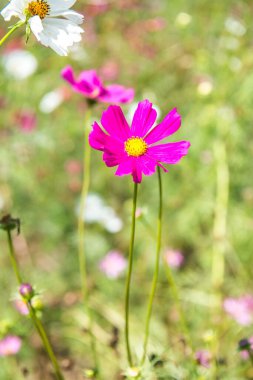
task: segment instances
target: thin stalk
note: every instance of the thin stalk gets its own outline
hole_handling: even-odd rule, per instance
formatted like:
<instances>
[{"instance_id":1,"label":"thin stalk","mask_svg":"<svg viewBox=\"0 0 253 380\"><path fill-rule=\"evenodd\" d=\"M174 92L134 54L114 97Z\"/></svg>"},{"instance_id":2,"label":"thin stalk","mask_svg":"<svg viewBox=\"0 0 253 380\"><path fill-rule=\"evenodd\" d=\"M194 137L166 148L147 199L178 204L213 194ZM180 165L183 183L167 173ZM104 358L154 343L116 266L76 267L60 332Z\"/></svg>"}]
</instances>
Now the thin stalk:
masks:
<instances>
[{"instance_id":1,"label":"thin stalk","mask_svg":"<svg viewBox=\"0 0 253 380\"><path fill-rule=\"evenodd\" d=\"M88 332L90 336L91 344L91 348L96 372L99 378L99 365L98 361L96 345L96 341L95 337L93 333L93 313L90 307L89 302L89 296L87 276L87 267L85 247L85 211L87 199L90 183L90 166L91 148L89 144L89 123L91 119L91 113L90 109L87 109L85 117L84 142L83 167L83 181L82 185L80 206L78 218L78 247L79 265L81 281L81 286L82 290L83 300L86 306L88 317Z\"/></svg>"},{"instance_id":2,"label":"thin stalk","mask_svg":"<svg viewBox=\"0 0 253 380\"><path fill-rule=\"evenodd\" d=\"M185 335L192 350L193 351L192 343L189 331L185 317L181 304L179 291L168 263L166 262L164 266L168 283L171 289L173 297L176 303L179 314L181 328Z\"/></svg>"},{"instance_id":3,"label":"thin stalk","mask_svg":"<svg viewBox=\"0 0 253 380\"><path fill-rule=\"evenodd\" d=\"M26 23L24 21L20 21L11 28L8 33L5 34L0 41L0 46L4 44L3 43L7 40L9 36L15 32L16 30L17 29Z\"/></svg>"},{"instance_id":4,"label":"thin stalk","mask_svg":"<svg viewBox=\"0 0 253 380\"><path fill-rule=\"evenodd\" d=\"M47 335L41 322L37 317L35 311L30 302L26 301L27 306L29 311L29 314L32 320L34 325L38 332L42 340L42 342L47 353L51 361L55 371L55 373L57 380L64 380L64 378L62 374L57 360L47 336ZM12 266L17 279L18 284L21 285L22 283L22 279L18 266L14 249L13 244L12 238L10 230L7 230L9 249Z\"/></svg>"},{"instance_id":5,"label":"thin stalk","mask_svg":"<svg viewBox=\"0 0 253 380\"><path fill-rule=\"evenodd\" d=\"M22 280L21 274L20 274L18 266L15 255L11 233L11 231L9 230L7 230L8 241L10 257L12 265L17 281L19 285L21 285L23 281Z\"/></svg>"},{"instance_id":6,"label":"thin stalk","mask_svg":"<svg viewBox=\"0 0 253 380\"><path fill-rule=\"evenodd\" d=\"M141 361L141 365L143 365L145 361L147 350L147 349L149 334L150 321L152 312L154 298L157 285L158 277L159 273L160 253L161 249L162 227L162 187L161 172L159 166L158 169L158 175L159 197L159 207L158 211L157 232L157 238L156 257L155 268L152 282L151 291L148 304L145 328L145 332L143 348L143 355Z\"/></svg>"},{"instance_id":7,"label":"thin stalk","mask_svg":"<svg viewBox=\"0 0 253 380\"><path fill-rule=\"evenodd\" d=\"M137 201L138 185L136 182L134 185L133 199L132 212L131 234L130 237L129 256L128 261L128 270L126 282L125 299L125 338L127 354L128 362L130 367L134 366L133 365L131 350L130 346L129 333L129 309L130 289L132 272L133 262L133 257L134 243L135 235L136 209Z\"/></svg>"},{"instance_id":8,"label":"thin stalk","mask_svg":"<svg viewBox=\"0 0 253 380\"><path fill-rule=\"evenodd\" d=\"M223 141L220 141L215 143L214 150L217 166L217 180L215 214L213 232L213 251L212 274L212 280L214 288L217 289L221 287L223 283L224 279L225 263L224 264L226 247L227 223L227 214L229 191L229 171L227 161L227 157L225 145Z\"/></svg>"}]
</instances>

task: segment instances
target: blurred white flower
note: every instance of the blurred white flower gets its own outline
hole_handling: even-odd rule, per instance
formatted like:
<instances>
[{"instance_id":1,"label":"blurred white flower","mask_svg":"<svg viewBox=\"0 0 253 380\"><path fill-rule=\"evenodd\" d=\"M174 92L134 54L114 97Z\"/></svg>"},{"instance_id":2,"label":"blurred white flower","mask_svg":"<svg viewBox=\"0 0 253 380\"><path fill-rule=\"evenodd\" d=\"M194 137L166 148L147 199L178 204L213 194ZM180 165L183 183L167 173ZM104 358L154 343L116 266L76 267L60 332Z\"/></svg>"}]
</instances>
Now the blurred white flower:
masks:
<instances>
[{"instance_id":1,"label":"blurred white flower","mask_svg":"<svg viewBox=\"0 0 253 380\"><path fill-rule=\"evenodd\" d=\"M206 79L202 81L198 84L197 90L200 95L205 96L209 95L213 90L213 85L211 81L207 79Z\"/></svg>"},{"instance_id":2,"label":"blurred white flower","mask_svg":"<svg viewBox=\"0 0 253 380\"><path fill-rule=\"evenodd\" d=\"M64 95L61 89L55 89L55 90L48 93L43 96L40 102L39 107L40 111L44 113L48 114L52 112L62 103L64 99Z\"/></svg>"},{"instance_id":3,"label":"blurred white flower","mask_svg":"<svg viewBox=\"0 0 253 380\"><path fill-rule=\"evenodd\" d=\"M9 21L13 16L18 18L26 24L28 29L31 30L39 42L45 46L53 49L58 54L62 56L67 56L70 47L75 43L81 41L81 33L83 33L83 29L79 26L77 26L83 22L83 16L80 14L70 9L74 4L76 0L11 0L7 6L1 11L1 14L6 21Z\"/></svg>"},{"instance_id":4,"label":"blurred white flower","mask_svg":"<svg viewBox=\"0 0 253 380\"><path fill-rule=\"evenodd\" d=\"M98 223L104 227L108 232L112 233L116 233L120 231L123 227L123 223L121 219L117 215L113 208L107 206L103 199L98 195L94 193L90 193L87 198L85 211L84 218L87 223Z\"/></svg>"},{"instance_id":5,"label":"blurred white flower","mask_svg":"<svg viewBox=\"0 0 253 380\"><path fill-rule=\"evenodd\" d=\"M36 71L38 64L36 58L29 52L21 49L17 49L4 54L3 55L1 60L3 65L4 69L9 76L17 80L21 80L25 79L30 76Z\"/></svg>"},{"instance_id":6,"label":"blurred white flower","mask_svg":"<svg viewBox=\"0 0 253 380\"><path fill-rule=\"evenodd\" d=\"M175 21L177 22L175 23L182 27L184 27L191 23L192 19L192 16L190 14L183 12L182 12L178 14Z\"/></svg>"},{"instance_id":7,"label":"blurred white flower","mask_svg":"<svg viewBox=\"0 0 253 380\"><path fill-rule=\"evenodd\" d=\"M225 20L225 26L227 30L228 31L232 34L236 35L237 36L243 36L246 32L246 28L242 23L237 20L233 18L230 17Z\"/></svg>"}]
</instances>

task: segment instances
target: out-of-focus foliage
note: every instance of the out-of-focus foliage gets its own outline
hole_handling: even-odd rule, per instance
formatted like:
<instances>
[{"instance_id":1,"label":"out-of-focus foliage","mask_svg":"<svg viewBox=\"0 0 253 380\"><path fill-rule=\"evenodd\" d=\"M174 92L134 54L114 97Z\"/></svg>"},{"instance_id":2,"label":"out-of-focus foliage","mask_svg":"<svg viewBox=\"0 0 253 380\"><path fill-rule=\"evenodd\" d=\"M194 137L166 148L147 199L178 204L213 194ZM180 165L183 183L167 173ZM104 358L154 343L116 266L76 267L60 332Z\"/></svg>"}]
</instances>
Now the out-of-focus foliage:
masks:
<instances>
[{"instance_id":1,"label":"out-of-focus foliage","mask_svg":"<svg viewBox=\"0 0 253 380\"><path fill-rule=\"evenodd\" d=\"M27 44L20 30L1 48L0 55L0 210L1 214L10 213L22 220L21 235L14 238L22 273L43 293L44 311L42 316L67 379L82 379L82 371L93 366L89 345L89 337L85 331L86 319L81 300L77 250L77 213L82 182L82 165L86 103L80 94L74 94L60 76L60 71L69 63L78 72L96 67L106 83L119 83L136 89L135 102L147 98L160 108L161 119L175 105L182 116L182 127L175 136L175 140L186 139L191 141L190 154L163 176L164 197L163 249L172 248L182 251L186 259L182 268L174 272L187 322L193 350L207 349L214 355L210 368L196 367L192 361L189 347L179 321L178 309L166 277L165 263L161 262L160 277L152 320L149 353L153 359L146 366L145 379L253 379L249 361L243 361L237 351L237 340L252 335L252 326L240 327L222 309L223 298L252 293L253 207L253 188L251 175L253 168L253 135L252 131L253 107L252 1L225 0L221 1L191 0L166 1L154 0L78 1L76 9L85 15L85 34L81 45L68 57L62 58L40 45L31 37ZM124 276L110 280L99 268L100 260L111 250L120 250L127 258L131 209L132 185L130 177L113 177L114 170L105 167L99 152L92 152L91 191L101 197L123 222L123 228L114 234L98 223L89 224L86 229L86 244L91 301L95 317L95 330L103 379L120 379L120 372L127 366L125 361L123 308ZM16 358L0 358L0 380L20 380L28 370L27 379L50 379L50 370L36 333L31 331L30 321L18 315L11 303L17 288L10 265L5 235L1 232L0 281L1 310L0 315L0 335L7 329L23 337L23 346ZM135 354L141 356L145 307L150 288L155 252L156 215L158 194L157 177L145 177L140 188L138 206L145 208L145 216L138 218L131 306L131 339ZM219 248L219 238L224 243L225 275L221 290L212 287L212 257ZM17 69L26 72L32 60L10 61L10 55L17 49L31 53L38 63L32 75L22 79L18 78ZM226 224L222 236L213 235L218 213ZM106 105L100 104L93 108L93 119L98 120ZM119 329L119 346L112 348L115 328ZM7 33L7 23L0 22L0 35ZM126 105L122 109L131 116L134 105ZM32 127L25 127L24 115L29 115ZM226 201L226 175L229 179L227 206ZM155 366L155 357L163 362ZM53 92L50 98L44 96Z\"/></svg>"}]
</instances>

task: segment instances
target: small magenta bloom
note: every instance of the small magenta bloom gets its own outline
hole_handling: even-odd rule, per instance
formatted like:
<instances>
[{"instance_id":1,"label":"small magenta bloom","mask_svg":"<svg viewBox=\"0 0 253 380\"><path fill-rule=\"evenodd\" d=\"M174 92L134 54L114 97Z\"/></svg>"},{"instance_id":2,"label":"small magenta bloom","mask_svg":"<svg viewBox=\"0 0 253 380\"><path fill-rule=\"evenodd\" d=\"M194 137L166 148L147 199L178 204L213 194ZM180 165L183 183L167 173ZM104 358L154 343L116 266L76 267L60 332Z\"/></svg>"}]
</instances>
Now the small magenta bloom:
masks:
<instances>
[{"instance_id":1,"label":"small magenta bloom","mask_svg":"<svg viewBox=\"0 0 253 380\"><path fill-rule=\"evenodd\" d=\"M21 348L22 343L21 339L17 336L11 335L9 335L4 338L0 340L0 357L14 355L19 352L20 348Z\"/></svg>"},{"instance_id":2,"label":"small magenta bloom","mask_svg":"<svg viewBox=\"0 0 253 380\"><path fill-rule=\"evenodd\" d=\"M184 258L183 254L179 251L171 249L168 249L165 253L165 259L168 264L171 268L178 269L182 266L184 262Z\"/></svg>"},{"instance_id":3,"label":"small magenta bloom","mask_svg":"<svg viewBox=\"0 0 253 380\"><path fill-rule=\"evenodd\" d=\"M34 291L31 285L32 284L26 283L24 283L20 285L19 290L20 295L25 299L29 300L33 297L34 293Z\"/></svg>"},{"instance_id":4,"label":"small magenta bloom","mask_svg":"<svg viewBox=\"0 0 253 380\"><path fill-rule=\"evenodd\" d=\"M115 175L119 176L131 174L135 183L140 183L142 180L142 174L147 175L153 175L158 165L167 173L167 169L160 163L171 164L177 164L183 156L187 154L190 143L186 141L173 142L160 145L155 145L158 141L162 140L176 132L180 128L181 122L181 117L177 112L176 108L169 112L162 122L153 128L157 114L151 103L147 99L139 103L134 115L130 128L120 107L112 105L102 114L101 123L106 133L101 128L95 121L89 137L90 146L95 149L103 151L103 160L108 167L118 166Z\"/></svg>"},{"instance_id":5,"label":"small magenta bloom","mask_svg":"<svg viewBox=\"0 0 253 380\"><path fill-rule=\"evenodd\" d=\"M115 279L119 277L124 271L127 265L127 261L121 253L117 251L110 251L100 262L99 266L101 271L106 274L106 276L112 279Z\"/></svg>"},{"instance_id":6,"label":"small magenta bloom","mask_svg":"<svg viewBox=\"0 0 253 380\"><path fill-rule=\"evenodd\" d=\"M198 364L206 368L208 368L210 367L211 355L209 351L205 350L200 350L196 352L195 357Z\"/></svg>"},{"instance_id":7,"label":"small magenta bloom","mask_svg":"<svg viewBox=\"0 0 253 380\"><path fill-rule=\"evenodd\" d=\"M251 324L253 320L253 296L249 295L247 295L237 298L228 298L224 300L223 306L225 311L234 319L235 319L238 324L241 325L245 326Z\"/></svg>"},{"instance_id":8,"label":"small magenta bloom","mask_svg":"<svg viewBox=\"0 0 253 380\"><path fill-rule=\"evenodd\" d=\"M121 85L115 84L104 86L101 80L98 76L96 71L92 70L82 71L78 78L79 79L75 79L73 70L71 66L67 66L62 70L61 74L63 79L64 79L72 86L73 90L77 92L90 99L106 103L127 103L133 100L134 96L134 88L126 88Z\"/></svg>"}]
</instances>

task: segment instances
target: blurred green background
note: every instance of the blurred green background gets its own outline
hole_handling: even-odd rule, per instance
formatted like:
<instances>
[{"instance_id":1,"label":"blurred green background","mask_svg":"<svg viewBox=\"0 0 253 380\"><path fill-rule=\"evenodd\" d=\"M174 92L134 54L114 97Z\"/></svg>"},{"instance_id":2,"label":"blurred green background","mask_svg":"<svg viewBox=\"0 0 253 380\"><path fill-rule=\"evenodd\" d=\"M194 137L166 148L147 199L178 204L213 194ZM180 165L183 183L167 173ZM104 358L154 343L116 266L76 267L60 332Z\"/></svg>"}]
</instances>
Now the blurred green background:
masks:
<instances>
[{"instance_id":1,"label":"blurred green background","mask_svg":"<svg viewBox=\"0 0 253 380\"><path fill-rule=\"evenodd\" d=\"M65 58L38 44L32 36L26 45L22 31L17 32L0 49L0 139L0 214L10 213L22 221L21 235L15 237L15 245L20 265L27 281L35 285L44 303L43 320L67 379L84 379L83 370L93 366L86 326L87 322L81 300L77 250L77 213L82 182L82 168L84 120L87 107L84 97L74 93L60 77L60 71L70 63L77 73L93 68L97 69L105 83L119 83L136 90L135 102L147 98L160 108L161 119L176 105L182 117L182 127L171 140L191 140L189 155L163 175L164 199L163 252L170 248L181 251L185 258L184 267L174 272L194 351L205 348L212 352L214 359L209 369L198 367L196 376L190 375L192 363L179 321L178 309L166 277L166 264L162 262L152 321L149 353L162 359L162 365L155 368L152 361L147 364L145 379L253 379L250 363L241 359L237 349L237 341L252 334L252 325L243 328L224 313L222 306L223 299L229 296L238 297L252 292L253 204L252 168L253 138L252 126L253 106L252 1L155 0L78 1L74 8L85 15L84 33L81 45ZM123 327L124 275L117 279L109 279L99 268L99 261L111 250L119 250L127 257L130 228L131 202L133 185L130 177L113 177L114 170L104 167L100 152L92 152L91 191L101 197L123 223L123 228L113 234L100 223L91 223L87 226L86 245L91 302L95 316L95 327L103 379L122 379L121 371L126 368ZM12 305L17 287L10 265L5 233L1 231L0 282L1 313L0 318L0 332L16 333L23 338L23 347L17 356L0 358L0 380L52 379L51 370L36 333L32 330L30 321L19 315ZM138 206L145 208L145 215L138 219L131 305L131 338L136 355L140 357L146 303L150 288L154 262L157 203L158 199L157 177L145 177L140 187ZM213 287L217 273L213 267L213 260L224 256L225 274L219 286ZM22 115L32 115L34 129L25 132ZM22 61L9 58L16 49L31 53ZM116 326L120 331L118 348L109 347ZM93 119L98 120L106 105L100 104L93 109ZM1 20L0 35L6 34L8 24ZM130 115L135 105L123 105L124 112ZM22 79L30 68L32 74ZM7 3L1 0L1 8Z\"/></svg>"}]
</instances>

